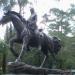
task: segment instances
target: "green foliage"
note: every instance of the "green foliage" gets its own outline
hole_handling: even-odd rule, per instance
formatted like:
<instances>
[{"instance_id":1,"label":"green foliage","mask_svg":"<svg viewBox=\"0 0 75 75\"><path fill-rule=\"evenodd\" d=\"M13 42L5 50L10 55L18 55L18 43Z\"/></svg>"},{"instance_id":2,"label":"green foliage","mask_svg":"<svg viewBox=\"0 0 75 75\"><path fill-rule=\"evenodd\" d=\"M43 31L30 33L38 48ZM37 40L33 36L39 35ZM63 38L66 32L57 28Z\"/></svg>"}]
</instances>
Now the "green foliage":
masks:
<instances>
[{"instance_id":1,"label":"green foliage","mask_svg":"<svg viewBox=\"0 0 75 75\"><path fill-rule=\"evenodd\" d=\"M3 6L1 5L6 6L7 3L8 5L8 0L0 0L0 5Z\"/></svg>"},{"instance_id":2,"label":"green foliage","mask_svg":"<svg viewBox=\"0 0 75 75\"><path fill-rule=\"evenodd\" d=\"M71 7L69 9L70 12L69 12L71 16L74 16L75 14L75 5L73 4L71 4Z\"/></svg>"},{"instance_id":3,"label":"green foliage","mask_svg":"<svg viewBox=\"0 0 75 75\"><path fill-rule=\"evenodd\" d=\"M46 19L45 22L50 24L48 26L49 35L54 36L56 36L60 38L61 40L62 49L61 50L58 54L57 57L58 61L56 65L57 68L66 69L75 69L75 18L74 20L75 14L75 6L73 3L70 8L66 11L61 10L57 8L52 8L49 13L50 13L50 15L45 14L43 18ZM68 33L72 33L73 35L73 37L68 37L67 35ZM51 13L54 17L53 19L50 19L50 17Z\"/></svg>"},{"instance_id":4,"label":"green foliage","mask_svg":"<svg viewBox=\"0 0 75 75\"><path fill-rule=\"evenodd\" d=\"M49 11L54 14L56 18L54 18L55 20L51 22L53 23L50 23L49 28L53 30L51 31L57 31L65 34L66 36L70 31L71 33L70 21L69 20L70 16L69 12L64 12L64 11L57 8L54 8Z\"/></svg>"},{"instance_id":5,"label":"green foliage","mask_svg":"<svg viewBox=\"0 0 75 75\"><path fill-rule=\"evenodd\" d=\"M28 0L17 0L18 2L19 8L19 10L20 8L19 13L22 14L21 12L23 12L24 15L24 11L22 10L24 10L24 6L28 3Z\"/></svg>"},{"instance_id":6,"label":"green foliage","mask_svg":"<svg viewBox=\"0 0 75 75\"><path fill-rule=\"evenodd\" d=\"M43 58L41 54L41 52L34 48L35 49L31 49L31 51L27 52L23 57L23 61L28 64L33 65L40 66L41 62L43 61L42 58Z\"/></svg>"},{"instance_id":7,"label":"green foliage","mask_svg":"<svg viewBox=\"0 0 75 75\"><path fill-rule=\"evenodd\" d=\"M28 2L28 0L18 0L18 3L21 7L26 5Z\"/></svg>"},{"instance_id":8,"label":"green foliage","mask_svg":"<svg viewBox=\"0 0 75 75\"><path fill-rule=\"evenodd\" d=\"M57 57L58 61L56 65L57 68L65 69L69 69L74 68L75 70L75 37L67 37L68 32L69 33L72 33L73 32L75 36L75 31L74 24L73 27L74 29L71 29L70 25L72 24L69 22L74 22L74 19L73 18L75 14L75 6L73 5L71 5L71 7L68 11L64 11L56 8L51 9L49 13L54 15L55 17L55 18L50 20L48 17L50 17L50 15L45 14L43 17L47 20L45 21L49 23L49 29L48 27L49 33L50 35L59 37L61 39L62 43L62 48L60 52L58 53ZM40 65L43 60L44 56L41 52L36 49L31 49L31 51L26 53L25 54L23 57L22 61L23 61L28 64L37 66L41 66ZM0 65L1 67L2 57L3 57L2 55L3 51L4 53L7 49L8 51L7 61L15 61L15 58L7 47L5 43L4 42L0 42ZM15 34L14 28L11 26L6 28L5 41L8 45L9 41ZM49 56L49 58L44 66L45 67L47 67L52 68L54 60L53 62L53 60L51 56ZM27 0L18 0L18 2L21 8L22 10L22 8L27 2ZM20 53L21 47L21 45L15 44L14 47L16 52L19 53ZM12 3L16 0L10 0L10 3L9 3L8 0L6 0L5 1L8 1L6 3L4 2L3 1L5 0L2 1L3 3L8 4L7 3L8 2L9 4L9 6L11 6L15 4L16 3ZM7 5L5 5L6 8Z\"/></svg>"},{"instance_id":9,"label":"green foliage","mask_svg":"<svg viewBox=\"0 0 75 75\"><path fill-rule=\"evenodd\" d=\"M4 41L0 40L0 73L5 73L6 71L6 57L8 49L8 47L6 43Z\"/></svg>"},{"instance_id":10,"label":"green foliage","mask_svg":"<svg viewBox=\"0 0 75 75\"><path fill-rule=\"evenodd\" d=\"M11 10L11 9L15 4L16 3L15 0L0 0L0 5L2 9L3 7L4 12L5 10L8 11L6 10Z\"/></svg>"},{"instance_id":11,"label":"green foliage","mask_svg":"<svg viewBox=\"0 0 75 75\"><path fill-rule=\"evenodd\" d=\"M18 4L18 5L22 7L23 6L25 6L28 2L28 0L19 0L15 1L17 0L0 0L0 5L2 9L3 7L4 11L6 10L7 11L12 9L15 4L16 6L17 1L18 1Z\"/></svg>"},{"instance_id":12,"label":"green foliage","mask_svg":"<svg viewBox=\"0 0 75 75\"><path fill-rule=\"evenodd\" d=\"M4 43L6 42L0 41L0 53L6 52L7 48L7 45Z\"/></svg>"},{"instance_id":13,"label":"green foliage","mask_svg":"<svg viewBox=\"0 0 75 75\"><path fill-rule=\"evenodd\" d=\"M15 34L14 28L13 28L11 24L10 23L10 27L8 26L6 26L6 30L4 38L5 41L8 45L10 38L11 40L11 36L12 38Z\"/></svg>"}]
</instances>

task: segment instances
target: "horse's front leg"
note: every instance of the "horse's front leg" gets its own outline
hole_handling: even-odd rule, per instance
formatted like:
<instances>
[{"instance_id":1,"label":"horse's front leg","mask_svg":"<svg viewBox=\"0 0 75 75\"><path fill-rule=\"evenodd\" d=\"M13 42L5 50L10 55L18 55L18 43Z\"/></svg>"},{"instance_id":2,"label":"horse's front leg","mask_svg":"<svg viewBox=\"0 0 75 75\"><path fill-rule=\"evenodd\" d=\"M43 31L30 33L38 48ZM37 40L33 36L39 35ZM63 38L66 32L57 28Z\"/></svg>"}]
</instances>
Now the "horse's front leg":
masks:
<instances>
[{"instance_id":1,"label":"horse's front leg","mask_svg":"<svg viewBox=\"0 0 75 75\"><path fill-rule=\"evenodd\" d=\"M17 42L18 42L18 41L17 37L13 37L10 41L10 49L11 51L15 57L18 57L18 53L16 53L13 47L14 43Z\"/></svg>"},{"instance_id":2,"label":"horse's front leg","mask_svg":"<svg viewBox=\"0 0 75 75\"><path fill-rule=\"evenodd\" d=\"M23 39L23 43L21 51L18 57L15 61L16 62L20 61L24 53L24 51L27 51L27 47L28 41L27 39L29 38L24 37Z\"/></svg>"}]
</instances>

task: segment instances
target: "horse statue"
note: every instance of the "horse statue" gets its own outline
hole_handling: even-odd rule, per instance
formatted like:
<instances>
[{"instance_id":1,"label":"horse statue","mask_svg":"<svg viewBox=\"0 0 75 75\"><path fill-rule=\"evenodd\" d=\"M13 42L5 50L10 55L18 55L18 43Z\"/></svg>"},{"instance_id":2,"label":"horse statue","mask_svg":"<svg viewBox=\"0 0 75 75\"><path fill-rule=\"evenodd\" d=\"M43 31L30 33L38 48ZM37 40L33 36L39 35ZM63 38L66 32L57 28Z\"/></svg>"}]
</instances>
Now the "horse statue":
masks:
<instances>
[{"instance_id":1,"label":"horse statue","mask_svg":"<svg viewBox=\"0 0 75 75\"><path fill-rule=\"evenodd\" d=\"M22 58L24 51L26 52L27 51L31 48L28 47L35 47L39 49L44 53L45 57L40 67L42 67L45 61L48 56L48 52L50 52L53 58L56 59L55 56L59 51L61 47L60 40L56 37L52 38L52 39L44 33L43 34L43 31L41 35L39 30L38 29L36 33L38 34L33 34L28 27L26 20L23 18L22 17L20 14L13 11L9 11L5 13L4 14L4 15L0 21L0 24L4 25L5 24L11 21L12 22L14 27L16 31L16 37L15 35L12 39L11 37L10 44L10 49L14 55L15 56L18 58L14 61L17 62ZM18 55L13 48L14 43L18 43L22 44L22 48L20 54Z\"/></svg>"}]
</instances>

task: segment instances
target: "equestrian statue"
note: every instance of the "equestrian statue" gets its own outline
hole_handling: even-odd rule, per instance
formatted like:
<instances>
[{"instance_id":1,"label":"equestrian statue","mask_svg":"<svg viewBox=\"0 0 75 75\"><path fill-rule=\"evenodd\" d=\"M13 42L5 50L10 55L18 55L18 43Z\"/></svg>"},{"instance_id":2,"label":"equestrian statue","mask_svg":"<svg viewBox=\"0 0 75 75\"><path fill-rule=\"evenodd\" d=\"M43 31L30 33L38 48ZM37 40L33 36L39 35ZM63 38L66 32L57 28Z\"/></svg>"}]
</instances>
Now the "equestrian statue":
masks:
<instances>
[{"instance_id":1,"label":"equestrian statue","mask_svg":"<svg viewBox=\"0 0 75 75\"><path fill-rule=\"evenodd\" d=\"M30 11L31 11L31 15L29 19L27 20L26 20L18 13L14 11L9 11L5 12L1 20L0 21L1 26L2 25L6 24L5 25L7 24L5 23L12 22L13 25L16 31L16 35L12 38L11 37L10 44L10 49L12 53L13 53L15 57L16 57L18 58L14 61L17 62L19 62L25 52L26 53L29 49L30 51L30 47L35 47L39 49L37 50L41 50L45 56L44 61L43 59L43 63L42 61L40 68L41 67L43 66L45 61L46 61L46 58L48 58L48 54L50 51L50 53L54 59L55 61L56 59L55 55L56 57L56 55L59 51L61 47L60 40L56 37L51 38L45 34L45 33L38 29L36 24L37 20L37 16L33 8L31 8ZM13 47L14 43L18 43L22 44L22 48L20 54L17 54Z\"/></svg>"}]
</instances>

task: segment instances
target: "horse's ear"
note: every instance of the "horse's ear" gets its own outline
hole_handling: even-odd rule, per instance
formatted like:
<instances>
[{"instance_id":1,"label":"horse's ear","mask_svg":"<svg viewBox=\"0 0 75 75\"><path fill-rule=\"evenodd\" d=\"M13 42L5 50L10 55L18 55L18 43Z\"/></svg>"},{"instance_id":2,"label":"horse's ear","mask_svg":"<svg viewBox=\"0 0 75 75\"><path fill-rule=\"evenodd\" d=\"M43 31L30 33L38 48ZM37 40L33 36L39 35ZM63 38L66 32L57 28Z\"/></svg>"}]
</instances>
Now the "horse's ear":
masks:
<instances>
[{"instance_id":1,"label":"horse's ear","mask_svg":"<svg viewBox=\"0 0 75 75\"><path fill-rule=\"evenodd\" d=\"M5 15L10 13L10 11L4 11L4 13Z\"/></svg>"},{"instance_id":2,"label":"horse's ear","mask_svg":"<svg viewBox=\"0 0 75 75\"><path fill-rule=\"evenodd\" d=\"M9 11L4 11L4 15L5 14Z\"/></svg>"},{"instance_id":3,"label":"horse's ear","mask_svg":"<svg viewBox=\"0 0 75 75\"><path fill-rule=\"evenodd\" d=\"M6 12L7 11L4 11L4 15Z\"/></svg>"}]
</instances>

